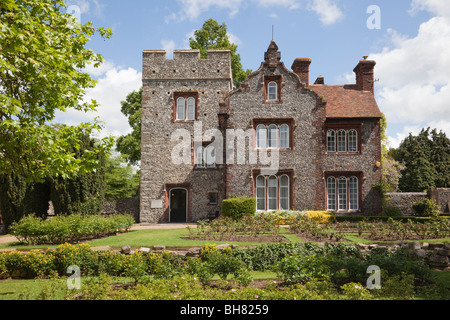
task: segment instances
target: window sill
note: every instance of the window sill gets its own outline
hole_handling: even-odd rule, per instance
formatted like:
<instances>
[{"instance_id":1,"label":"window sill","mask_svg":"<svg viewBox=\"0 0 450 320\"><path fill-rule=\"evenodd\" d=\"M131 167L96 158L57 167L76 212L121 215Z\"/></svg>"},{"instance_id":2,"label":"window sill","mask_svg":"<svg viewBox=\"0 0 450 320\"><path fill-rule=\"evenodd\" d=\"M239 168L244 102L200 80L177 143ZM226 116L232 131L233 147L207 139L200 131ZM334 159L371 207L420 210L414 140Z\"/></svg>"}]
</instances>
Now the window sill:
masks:
<instances>
[{"instance_id":1,"label":"window sill","mask_svg":"<svg viewBox=\"0 0 450 320\"><path fill-rule=\"evenodd\" d=\"M257 148L254 150L259 151L280 151L282 152L293 151L293 148Z\"/></svg>"},{"instance_id":2,"label":"window sill","mask_svg":"<svg viewBox=\"0 0 450 320\"><path fill-rule=\"evenodd\" d=\"M362 153L360 152L327 152L326 150L325 155L359 155Z\"/></svg>"}]
</instances>

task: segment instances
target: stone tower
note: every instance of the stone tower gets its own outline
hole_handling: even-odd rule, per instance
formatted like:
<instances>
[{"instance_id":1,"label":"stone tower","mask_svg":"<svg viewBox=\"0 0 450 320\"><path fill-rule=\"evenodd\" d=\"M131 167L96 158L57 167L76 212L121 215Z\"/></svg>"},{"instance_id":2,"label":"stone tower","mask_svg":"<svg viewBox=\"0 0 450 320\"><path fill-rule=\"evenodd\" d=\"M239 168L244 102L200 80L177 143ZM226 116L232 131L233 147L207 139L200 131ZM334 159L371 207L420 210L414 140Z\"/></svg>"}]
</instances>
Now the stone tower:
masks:
<instances>
[{"instance_id":1,"label":"stone tower","mask_svg":"<svg viewBox=\"0 0 450 320\"><path fill-rule=\"evenodd\" d=\"M200 59L200 50L174 50L173 59L167 59L165 50L145 50L143 54L142 132L141 133L141 181L140 222L145 223L194 221L217 212L224 196L223 183L223 166L219 164L212 167L197 165L198 157L193 145L207 143L201 134L199 141L195 141L194 128L200 124L203 131L218 128L219 100L232 89L231 54L229 50L208 50L206 59ZM180 146L185 146L180 153Z\"/></svg>"}]
</instances>

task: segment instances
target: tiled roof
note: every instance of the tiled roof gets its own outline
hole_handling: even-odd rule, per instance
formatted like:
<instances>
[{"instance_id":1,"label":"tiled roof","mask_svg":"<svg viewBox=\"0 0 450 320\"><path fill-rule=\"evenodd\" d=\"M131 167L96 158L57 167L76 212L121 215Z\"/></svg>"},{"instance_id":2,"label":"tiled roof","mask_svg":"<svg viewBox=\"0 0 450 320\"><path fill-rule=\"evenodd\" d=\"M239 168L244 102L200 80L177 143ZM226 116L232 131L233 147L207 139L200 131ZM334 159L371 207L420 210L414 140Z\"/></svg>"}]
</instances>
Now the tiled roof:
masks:
<instances>
[{"instance_id":1,"label":"tiled roof","mask_svg":"<svg viewBox=\"0 0 450 320\"><path fill-rule=\"evenodd\" d=\"M320 96L324 96L326 99L326 118L381 118L381 113L372 92L368 91L362 91L357 89L356 85L309 85L308 88L312 90Z\"/></svg>"}]
</instances>

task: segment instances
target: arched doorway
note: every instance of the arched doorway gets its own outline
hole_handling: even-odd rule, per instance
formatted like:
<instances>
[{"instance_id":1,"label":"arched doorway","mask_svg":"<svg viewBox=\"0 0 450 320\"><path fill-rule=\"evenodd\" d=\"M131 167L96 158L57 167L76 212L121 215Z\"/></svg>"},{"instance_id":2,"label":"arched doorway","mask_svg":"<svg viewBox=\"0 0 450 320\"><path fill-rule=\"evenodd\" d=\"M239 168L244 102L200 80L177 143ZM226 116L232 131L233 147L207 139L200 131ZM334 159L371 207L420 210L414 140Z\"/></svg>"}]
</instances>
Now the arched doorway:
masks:
<instances>
[{"instance_id":1,"label":"arched doorway","mask_svg":"<svg viewBox=\"0 0 450 320\"><path fill-rule=\"evenodd\" d=\"M187 222L187 213L188 205L187 207L188 194L187 189L179 188L175 188L170 190L170 196L169 219L170 222Z\"/></svg>"}]
</instances>

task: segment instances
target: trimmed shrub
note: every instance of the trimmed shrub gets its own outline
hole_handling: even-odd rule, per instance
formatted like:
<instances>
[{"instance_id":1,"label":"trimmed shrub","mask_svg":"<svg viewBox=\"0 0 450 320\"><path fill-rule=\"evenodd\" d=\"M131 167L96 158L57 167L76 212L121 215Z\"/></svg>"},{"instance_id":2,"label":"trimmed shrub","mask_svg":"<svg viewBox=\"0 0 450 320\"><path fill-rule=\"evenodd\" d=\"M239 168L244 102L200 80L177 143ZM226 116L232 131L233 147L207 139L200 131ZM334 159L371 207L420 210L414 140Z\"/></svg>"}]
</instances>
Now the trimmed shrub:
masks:
<instances>
[{"instance_id":1,"label":"trimmed shrub","mask_svg":"<svg viewBox=\"0 0 450 320\"><path fill-rule=\"evenodd\" d=\"M307 214L308 218L320 224L327 224L331 223L336 222L336 218L334 213L333 212L325 211L308 211Z\"/></svg>"},{"instance_id":2,"label":"trimmed shrub","mask_svg":"<svg viewBox=\"0 0 450 320\"><path fill-rule=\"evenodd\" d=\"M438 217L440 213L440 209L435 200L434 200L426 198L425 199L415 202L412 204L412 208L417 215L423 217Z\"/></svg>"},{"instance_id":3,"label":"trimmed shrub","mask_svg":"<svg viewBox=\"0 0 450 320\"><path fill-rule=\"evenodd\" d=\"M253 216L256 211L256 198L240 197L225 199L222 202L222 216L226 217L230 217L235 220L239 220L243 216Z\"/></svg>"},{"instance_id":4,"label":"trimmed shrub","mask_svg":"<svg viewBox=\"0 0 450 320\"><path fill-rule=\"evenodd\" d=\"M44 220L33 215L25 217L18 222L14 222L11 226L11 233L19 239L19 241L29 244L41 244L45 243L54 244L59 244L67 242L78 242L82 240L101 237L115 234L121 230L126 231L134 224L134 219L129 215L123 215L119 214L106 217L95 215L94 216L74 214L69 216L57 216L51 219Z\"/></svg>"}]
</instances>

